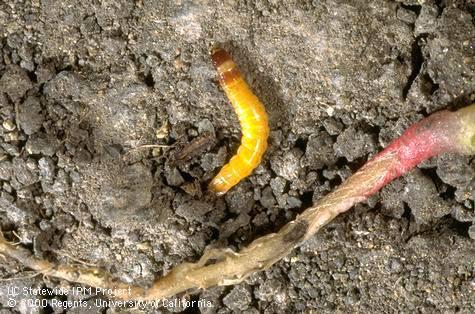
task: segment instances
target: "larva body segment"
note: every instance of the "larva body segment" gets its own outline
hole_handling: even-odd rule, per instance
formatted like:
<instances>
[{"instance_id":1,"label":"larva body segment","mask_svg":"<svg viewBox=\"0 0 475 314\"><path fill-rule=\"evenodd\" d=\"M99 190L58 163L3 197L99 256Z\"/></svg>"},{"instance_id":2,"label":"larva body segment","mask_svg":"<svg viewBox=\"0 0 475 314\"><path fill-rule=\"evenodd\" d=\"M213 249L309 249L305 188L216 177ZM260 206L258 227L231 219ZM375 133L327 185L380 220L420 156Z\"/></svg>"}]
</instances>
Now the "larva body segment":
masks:
<instances>
[{"instance_id":1,"label":"larva body segment","mask_svg":"<svg viewBox=\"0 0 475 314\"><path fill-rule=\"evenodd\" d=\"M212 51L212 60L219 74L219 80L221 85L232 105L238 117L241 126L242 134L241 144L236 153L210 183L209 189L219 195L223 194L250 174L258 166L267 147L267 139L269 134L268 119L264 106L253 93L248 85L243 78L239 70L227 52L219 48Z\"/></svg>"}]
</instances>

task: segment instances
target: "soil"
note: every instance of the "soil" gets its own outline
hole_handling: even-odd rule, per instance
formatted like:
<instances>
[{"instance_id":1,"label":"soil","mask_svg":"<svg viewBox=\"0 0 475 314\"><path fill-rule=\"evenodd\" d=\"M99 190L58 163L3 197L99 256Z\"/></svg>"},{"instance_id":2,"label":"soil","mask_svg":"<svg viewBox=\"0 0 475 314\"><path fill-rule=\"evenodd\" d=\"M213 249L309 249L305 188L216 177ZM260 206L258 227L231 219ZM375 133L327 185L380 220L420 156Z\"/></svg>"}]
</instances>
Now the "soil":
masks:
<instances>
[{"instance_id":1,"label":"soil","mask_svg":"<svg viewBox=\"0 0 475 314\"><path fill-rule=\"evenodd\" d=\"M475 101L475 4L469 0L386 1L340 0L312 1L176 1L5 1L0 2L0 226L5 237L30 249L37 256L62 263L91 264L105 268L122 281L145 286L183 261L197 261L207 246L241 248L259 236L276 230L340 183L413 122L439 109L460 107ZM376 313L386 312L453 313L475 312L475 159L445 154L425 163L338 219L271 269L254 275L239 285L195 291L179 296L192 301L205 300L212 306L160 306L161 312L246 313L337 312ZM271 133L265 159L253 174L221 198L207 196L206 185L239 146L240 132L238 121L218 83L209 55L210 48L217 44L227 48L269 113ZM71 288L75 284L37 275L11 259L0 258L0 313L10 312L8 291L12 288ZM94 302L105 297L54 294L50 296L20 295L12 298L18 303L14 310L24 313L87 312L84 308L33 307L19 301L25 299L58 301L85 300L91 313L142 311L118 307L97 307ZM186 158L176 158L193 142Z\"/></svg>"}]
</instances>

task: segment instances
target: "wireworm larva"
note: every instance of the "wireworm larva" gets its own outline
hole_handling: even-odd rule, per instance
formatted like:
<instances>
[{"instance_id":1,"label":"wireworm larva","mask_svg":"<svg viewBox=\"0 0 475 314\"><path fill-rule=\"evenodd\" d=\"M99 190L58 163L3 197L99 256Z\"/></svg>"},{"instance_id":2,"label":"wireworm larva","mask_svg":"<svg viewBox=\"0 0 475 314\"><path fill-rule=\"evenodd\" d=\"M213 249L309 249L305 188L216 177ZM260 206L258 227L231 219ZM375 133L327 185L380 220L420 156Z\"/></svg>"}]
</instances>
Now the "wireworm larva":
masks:
<instances>
[{"instance_id":1,"label":"wireworm larva","mask_svg":"<svg viewBox=\"0 0 475 314\"><path fill-rule=\"evenodd\" d=\"M267 139L269 134L268 119L264 106L253 93L245 81L236 65L228 53L224 50L216 47L211 53L212 61L218 72L220 84L225 92L237 115L241 126L242 134L241 144L236 153L214 178L210 183L209 189L219 195L223 194L246 177L258 166L267 147Z\"/></svg>"}]
</instances>

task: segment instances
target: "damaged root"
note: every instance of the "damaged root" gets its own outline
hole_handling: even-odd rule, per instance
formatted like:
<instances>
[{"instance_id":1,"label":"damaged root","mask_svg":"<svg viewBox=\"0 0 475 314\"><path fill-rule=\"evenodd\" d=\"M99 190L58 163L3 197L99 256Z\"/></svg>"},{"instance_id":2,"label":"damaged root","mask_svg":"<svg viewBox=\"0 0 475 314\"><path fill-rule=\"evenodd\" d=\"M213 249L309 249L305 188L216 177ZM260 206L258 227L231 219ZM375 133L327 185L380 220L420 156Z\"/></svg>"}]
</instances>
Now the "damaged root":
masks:
<instances>
[{"instance_id":1,"label":"damaged root","mask_svg":"<svg viewBox=\"0 0 475 314\"><path fill-rule=\"evenodd\" d=\"M144 294L144 289L140 287L131 287L124 283L114 280L113 277L102 269L95 267L86 266L82 267L78 266L64 265L53 263L46 260L35 257L29 250L18 245L10 244L0 232L0 254L14 258L24 266L35 271L39 274L79 283L94 287L109 289L115 288L118 289L126 289L131 288L131 292L130 296L134 299Z\"/></svg>"},{"instance_id":2,"label":"damaged root","mask_svg":"<svg viewBox=\"0 0 475 314\"><path fill-rule=\"evenodd\" d=\"M286 224L279 232L270 234L257 239L239 252L228 249L208 249L197 263L184 263L176 267L165 276L155 281L153 285L147 289L137 286L132 286L116 281L108 272L95 267L60 265L36 258L26 249L9 243L0 235L0 254L15 258L26 267L45 275L104 289L130 289L128 294L116 297L129 300L157 300L169 297L192 288L206 288L216 285L230 285L239 283L255 272L268 268L285 256L294 248L311 237L322 227L357 203L363 201L394 179L406 173L424 160L441 153L452 152L467 154L475 154L475 104L455 112L443 111L432 115L409 128L404 134L366 164L334 191L324 197L315 205L307 209L293 221Z\"/></svg>"}]
</instances>

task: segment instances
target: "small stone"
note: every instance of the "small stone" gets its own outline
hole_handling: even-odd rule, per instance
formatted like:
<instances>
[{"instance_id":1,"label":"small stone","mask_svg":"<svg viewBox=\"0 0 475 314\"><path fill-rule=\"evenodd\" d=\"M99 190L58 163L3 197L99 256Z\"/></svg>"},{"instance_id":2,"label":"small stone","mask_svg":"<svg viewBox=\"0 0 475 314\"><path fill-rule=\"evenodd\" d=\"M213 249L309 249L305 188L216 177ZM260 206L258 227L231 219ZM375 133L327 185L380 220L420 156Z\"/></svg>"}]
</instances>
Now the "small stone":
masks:
<instances>
[{"instance_id":1,"label":"small stone","mask_svg":"<svg viewBox=\"0 0 475 314\"><path fill-rule=\"evenodd\" d=\"M75 155L74 153L74 163L77 164L86 164L90 162L92 158L92 157L88 150L84 148L79 148L76 151Z\"/></svg>"},{"instance_id":2,"label":"small stone","mask_svg":"<svg viewBox=\"0 0 475 314\"><path fill-rule=\"evenodd\" d=\"M212 134L213 138L215 137L215 130L213 125L210 120L206 119L205 119L198 121L198 132L201 134L208 133Z\"/></svg>"},{"instance_id":3,"label":"small stone","mask_svg":"<svg viewBox=\"0 0 475 314\"><path fill-rule=\"evenodd\" d=\"M60 230L64 230L70 232L71 228L75 225L75 221L72 215L68 213L64 212L60 212L62 213L55 213L55 215L51 221L54 226Z\"/></svg>"},{"instance_id":4,"label":"small stone","mask_svg":"<svg viewBox=\"0 0 475 314\"><path fill-rule=\"evenodd\" d=\"M20 49L23 43L23 36L20 35L20 33L16 32L13 33L8 35L7 38L6 42L9 47L14 49L16 50Z\"/></svg>"},{"instance_id":5,"label":"small stone","mask_svg":"<svg viewBox=\"0 0 475 314\"><path fill-rule=\"evenodd\" d=\"M226 147L224 147L224 146L219 149L218 153L214 154L215 153L206 153L201 160L201 166L204 170L208 172L212 171L217 168L223 166L226 160L226 156L227 152Z\"/></svg>"},{"instance_id":6,"label":"small stone","mask_svg":"<svg viewBox=\"0 0 475 314\"><path fill-rule=\"evenodd\" d=\"M415 36L419 36L421 34L434 32L436 30L437 18L439 13L438 8L435 4L426 4L421 6L421 10L415 22L415 27L414 32Z\"/></svg>"},{"instance_id":7,"label":"small stone","mask_svg":"<svg viewBox=\"0 0 475 314\"><path fill-rule=\"evenodd\" d=\"M334 136L340 134L343 129L343 124L335 119L333 118L328 118L323 121L323 126L328 133L329 135Z\"/></svg>"},{"instance_id":8,"label":"small stone","mask_svg":"<svg viewBox=\"0 0 475 314\"><path fill-rule=\"evenodd\" d=\"M156 147L152 149L152 156L154 157L158 157L162 155L162 148L160 147Z\"/></svg>"},{"instance_id":9,"label":"small stone","mask_svg":"<svg viewBox=\"0 0 475 314\"><path fill-rule=\"evenodd\" d=\"M62 105L71 111L79 114L79 107L76 102L84 99L88 99L93 96L91 96L91 91L89 87L78 75L72 72L68 71L63 71L58 73L55 77L45 84L43 90L46 97L63 102ZM63 101L68 98L74 102L69 102Z\"/></svg>"},{"instance_id":10,"label":"small stone","mask_svg":"<svg viewBox=\"0 0 475 314\"><path fill-rule=\"evenodd\" d=\"M24 226L20 226L17 231L18 235L22 244L32 244L35 239L41 232L40 228L33 224L34 225Z\"/></svg>"},{"instance_id":11,"label":"small stone","mask_svg":"<svg viewBox=\"0 0 475 314\"><path fill-rule=\"evenodd\" d=\"M300 208L302 205L302 201L295 197L291 196L287 198L287 208Z\"/></svg>"},{"instance_id":12,"label":"small stone","mask_svg":"<svg viewBox=\"0 0 475 314\"><path fill-rule=\"evenodd\" d=\"M81 174L80 176L79 172L73 170L69 172L69 177L70 175L71 180L73 183L77 183L81 182Z\"/></svg>"},{"instance_id":13,"label":"small stone","mask_svg":"<svg viewBox=\"0 0 475 314\"><path fill-rule=\"evenodd\" d=\"M5 142L14 142L18 141L19 138L18 133L19 132L13 131L15 132L11 132L4 135L6 136L4 136Z\"/></svg>"},{"instance_id":14,"label":"small stone","mask_svg":"<svg viewBox=\"0 0 475 314\"><path fill-rule=\"evenodd\" d=\"M284 178L280 177L278 177L271 179L270 184L270 185L275 195L280 194L281 194L284 192L287 182Z\"/></svg>"},{"instance_id":15,"label":"small stone","mask_svg":"<svg viewBox=\"0 0 475 314\"><path fill-rule=\"evenodd\" d=\"M334 170L324 169L322 172L323 177L329 180L333 180L337 175L337 171Z\"/></svg>"},{"instance_id":16,"label":"small stone","mask_svg":"<svg viewBox=\"0 0 475 314\"><path fill-rule=\"evenodd\" d=\"M62 169L61 168L58 172L56 179L53 184L52 189L55 193L63 193L69 190L70 184L70 179L67 173Z\"/></svg>"},{"instance_id":17,"label":"small stone","mask_svg":"<svg viewBox=\"0 0 475 314\"><path fill-rule=\"evenodd\" d=\"M262 187L270 183L271 176L270 172L264 168L262 164L255 169L253 173L253 177L251 178L251 182L256 186ZM259 191L255 190L255 193L259 193ZM255 199L259 199L257 198L255 197Z\"/></svg>"},{"instance_id":18,"label":"small stone","mask_svg":"<svg viewBox=\"0 0 475 314\"><path fill-rule=\"evenodd\" d=\"M465 187L470 184L471 180L475 177L475 172L473 168L469 166L469 157L463 156L456 154L443 154L437 158L437 168L436 172L443 182L456 187Z\"/></svg>"},{"instance_id":19,"label":"small stone","mask_svg":"<svg viewBox=\"0 0 475 314\"><path fill-rule=\"evenodd\" d=\"M344 265L346 260L345 261L345 257L342 255L336 255L330 262L331 266L332 264L332 269L340 270Z\"/></svg>"},{"instance_id":20,"label":"small stone","mask_svg":"<svg viewBox=\"0 0 475 314\"><path fill-rule=\"evenodd\" d=\"M260 202L262 206L268 209L270 209L274 207L276 203L276 200L273 194L271 187L267 186L262 192L261 199L260 197Z\"/></svg>"},{"instance_id":21,"label":"small stone","mask_svg":"<svg viewBox=\"0 0 475 314\"><path fill-rule=\"evenodd\" d=\"M271 279L269 280L265 280L255 291L255 295L257 299L268 302L275 300L278 295L283 293L285 294L284 290L282 286L282 283L276 279Z\"/></svg>"},{"instance_id":22,"label":"small stone","mask_svg":"<svg viewBox=\"0 0 475 314\"><path fill-rule=\"evenodd\" d=\"M13 189L9 183L8 182L4 182L3 185L3 190L7 192L8 193L12 193Z\"/></svg>"},{"instance_id":23,"label":"small stone","mask_svg":"<svg viewBox=\"0 0 475 314\"><path fill-rule=\"evenodd\" d=\"M200 201L195 200L191 200L191 201L183 203L176 208L176 214L184 218L189 221L193 221L194 220L198 221L203 222L206 214L213 209L208 203Z\"/></svg>"},{"instance_id":24,"label":"small stone","mask_svg":"<svg viewBox=\"0 0 475 314\"><path fill-rule=\"evenodd\" d=\"M347 165L343 168L341 168L337 170L337 173L340 178L342 182L344 181L352 175L353 173L349 168Z\"/></svg>"},{"instance_id":25,"label":"small stone","mask_svg":"<svg viewBox=\"0 0 475 314\"><path fill-rule=\"evenodd\" d=\"M223 299L223 303L230 309L234 311L241 311L246 310L249 306L252 300L250 289L244 284L241 284L234 287Z\"/></svg>"},{"instance_id":26,"label":"small stone","mask_svg":"<svg viewBox=\"0 0 475 314\"><path fill-rule=\"evenodd\" d=\"M416 169L407 175L405 178L407 182L402 197L411 209L417 223L428 223L436 218L439 218L450 213L450 206L438 194L436 187L432 180L423 174L420 170Z\"/></svg>"},{"instance_id":27,"label":"small stone","mask_svg":"<svg viewBox=\"0 0 475 314\"><path fill-rule=\"evenodd\" d=\"M168 185L173 186L178 186L182 185L185 181L180 172L176 167L165 167L165 177Z\"/></svg>"},{"instance_id":28,"label":"small stone","mask_svg":"<svg viewBox=\"0 0 475 314\"><path fill-rule=\"evenodd\" d=\"M55 165L53 161L50 157L42 157L38 162L39 173L41 178L44 180L51 182L53 181L55 170Z\"/></svg>"},{"instance_id":29,"label":"small stone","mask_svg":"<svg viewBox=\"0 0 475 314\"><path fill-rule=\"evenodd\" d=\"M302 155L301 151L297 149L292 150L287 152L282 156L279 155L271 160L271 168L280 176L290 181L294 180L298 178L298 172L300 168L299 161Z\"/></svg>"},{"instance_id":30,"label":"small stone","mask_svg":"<svg viewBox=\"0 0 475 314\"><path fill-rule=\"evenodd\" d=\"M463 188L457 188L457 189L454 194L455 194L455 200L460 203L464 203L464 205L468 208L474 208L475 203L473 203L474 200L475 202L475 177L471 182L470 184ZM472 202L470 202L471 199Z\"/></svg>"},{"instance_id":31,"label":"small stone","mask_svg":"<svg viewBox=\"0 0 475 314\"><path fill-rule=\"evenodd\" d=\"M403 199L400 197L404 190L404 183L402 179L397 179L390 183L383 188L380 194L382 201L382 213L388 216L397 218L401 218L404 213L404 206Z\"/></svg>"},{"instance_id":32,"label":"small stone","mask_svg":"<svg viewBox=\"0 0 475 314\"><path fill-rule=\"evenodd\" d=\"M112 145L108 145L104 146L104 153L108 155L107 156L113 159L117 159L120 158L123 153L123 147L119 144L110 144Z\"/></svg>"},{"instance_id":33,"label":"small stone","mask_svg":"<svg viewBox=\"0 0 475 314\"><path fill-rule=\"evenodd\" d=\"M167 120L163 122L162 126L157 129L155 135L157 139L164 139L168 137L169 135L169 125L168 120Z\"/></svg>"},{"instance_id":34,"label":"small stone","mask_svg":"<svg viewBox=\"0 0 475 314\"><path fill-rule=\"evenodd\" d=\"M475 225L473 224L469 227L468 232L470 238L475 240Z\"/></svg>"},{"instance_id":35,"label":"small stone","mask_svg":"<svg viewBox=\"0 0 475 314\"><path fill-rule=\"evenodd\" d=\"M79 27L82 34L86 36L91 36L92 34L96 34L100 33L100 27L98 24L95 16L89 16L82 21L80 27Z\"/></svg>"},{"instance_id":36,"label":"small stone","mask_svg":"<svg viewBox=\"0 0 475 314\"><path fill-rule=\"evenodd\" d=\"M50 221L48 220L42 219L39 224L39 227L42 231L46 231L51 229L52 227L52 225Z\"/></svg>"},{"instance_id":37,"label":"small stone","mask_svg":"<svg viewBox=\"0 0 475 314\"><path fill-rule=\"evenodd\" d=\"M26 161L26 166L27 164L28 169L33 171L37 169L37 165L36 161L32 158L28 158Z\"/></svg>"},{"instance_id":38,"label":"small stone","mask_svg":"<svg viewBox=\"0 0 475 314\"><path fill-rule=\"evenodd\" d=\"M50 63L46 64L39 64L35 73L37 78L37 83L42 84L50 80L54 77L55 73L55 71L54 66Z\"/></svg>"},{"instance_id":39,"label":"small stone","mask_svg":"<svg viewBox=\"0 0 475 314\"><path fill-rule=\"evenodd\" d=\"M315 171L311 171L307 172L307 177L306 175L305 181L306 187L302 189L307 189L311 187L319 180L319 176L317 172Z\"/></svg>"},{"instance_id":40,"label":"small stone","mask_svg":"<svg viewBox=\"0 0 475 314\"><path fill-rule=\"evenodd\" d=\"M20 62L20 67L28 71L34 71L35 67L34 63L32 61L28 60L23 60L21 61Z\"/></svg>"},{"instance_id":41,"label":"small stone","mask_svg":"<svg viewBox=\"0 0 475 314\"><path fill-rule=\"evenodd\" d=\"M33 222L38 216L38 211L30 206L29 207L30 202L20 202L18 199L16 204L12 202L14 202L14 197L2 190L0 197L0 207L5 213L6 217L15 223L21 225L28 225L34 228L35 226ZM31 225L28 224L31 223Z\"/></svg>"},{"instance_id":42,"label":"small stone","mask_svg":"<svg viewBox=\"0 0 475 314\"><path fill-rule=\"evenodd\" d=\"M8 155L17 157L18 156L20 155L20 149L19 147L14 145L11 143L1 143L0 145L1 145L3 149Z\"/></svg>"},{"instance_id":43,"label":"small stone","mask_svg":"<svg viewBox=\"0 0 475 314\"><path fill-rule=\"evenodd\" d=\"M402 21L408 24L412 24L416 21L417 15L416 13L410 10L406 9L402 7L399 7L396 14L397 18Z\"/></svg>"},{"instance_id":44,"label":"small stone","mask_svg":"<svg viewBox=\"0 0 475 314\"><path fill-rule=\"evenodd\" d=\"M262 213L257 214L252 221L253 224L258 227L262 226L268 223L269 221L269 220L266 213L264 212L260 212Z\"/></svg>"},{"instance_id":45,"label":"small stone","mask_svg":"<svg viewBox=\"0 0 475 314\"><path fill-rule=\"evenodd\" d=\"M89 133L88 131L78 127L72 127L68 136L68 141L66 141L74 146L79 146L81 142L86 142L89 137ZM123 150L121 146L119 145L121 150Z\"/></svg>"},{"instance_id":46,"label":"small stone","mask_svg":"<svg viewBox=\"0 0 475 314\"><path fill-rule=\"evenodd\" d=\"M399 259L395 258L392 258L389 262L389 270L393 273L398 273L402 271L403 267Z\"/></svg>"},{"instance_id":47,"label":"small stone","mask_svg":"<svg viewBox=\"0 0 475 314\"><path fill-rule=\"evenodd\" d=\"M250 216L246 213L240 213L237 218L226 221L222 227L223 232L220 235L220 237L225 239L236 232L240 228L248 226L250 221Z\"/></svg>"},{"instance_id":48,"label":"small stone","mask_svg":"<svg viewBox=\"0 0 475 314\"><path fill-rule=\"evenodd\" d=\"M451 215L457 220L461 222L470 222L475 221L475 212L472 208L471 210L461 205L458 204L453 207Z\"/></svg>"},{"instance_id":49,"label":"small stone","mask_svg":"<svg viewBox=\"0 0 475 314\"><path fill-rule=\"evenodd\" d=\"M5 120L2 124L3 128L7 131L13 131L16 127L15 123L12 120L9 119Z\"/></svg>"},{"instance_id":50,"label":"small stone","mask_svg":"<svg viewBox=\"0 0 475 314\"><path fill-rule=\"evenodd\" d=\"M26 163L23 159L19 158L14 158L13 161L13 168L14 174L18 181L20 183L25 186L28 186L34 183L38 182L38 177L35 172L30 171L26 164Z\"/></svg>"},{"instance_id":51,"label":"small stone","mask_svg":"<svg viewBox=\"0 0 475 314\"><path fill-rule=\"evenodd\" d=\"M4 202L12 203L16 200L15 199L10 193L11 192L3 191L2 191L0 195L0 197L2 200L0 203L3 207L3 208L7 208Z\"/></svg>"},{"instance_id":52,"label":"small stone","mask_svg":"<svg viewBox=\"0 0 475 314\"><path fill-rule=\"evenodd\" d=\"M46 156L53 156L58 149L60 144L57 138L49 134L39 133L35 133L29 138L26 144L26 149L29 154L42 154Z\"/></svg>"},{"instance_id":53,"label":"small stone","mask_svg":"<svg viewBox=\"0 0 475 314\"><path fill-rule=\"evenodd\" d=\"M281 144L283 140L283 134L282 130L278 130L276 131L271 131L270 134L269 138L273 146L274 145L277 147L281 146Z\"/></svg>"},{"instance_id":54,"label":"small stone","mask_svg":"<svg viewBox=\"0 0 475 314\"><path fill-rule=\"evenodd\" d=\"M188 136L193 137L195 137L199 135L198 131L194 129L189 129L187 132Z\"/></svg>"},{"instance_id":55,"label":"small stone","mask_svg":"<svg viewBox=\"0 0 475 314\"><path fill-rule=\"evenodd\" d=\"M352 305L358 302L361 298L361 294L358 289L354 288L356 289L350 289L347 293L346 297L344 300L345 304L350 305Z\"/></svg>"},{"instance_id":56,"label":"small stone","mask_svg":"<svg viewBox=\"0 0 475 314\"><path fill-rule=\"evenodd\" d=\"M326 131L322 131L317 133L310 135L308 139L307 144L305 155L304 165L309 167L312 169L320 169L326 166L330 166L336 163L336 158L335 153L332 146L333 146L334 142L330 135Z\"/></svg>"},{"instance_id":57,"label":"small stone","mask_svg":"<svg viewBox=\"0 0 475 314\"><path fill-rule=\"evenodd\" d=\"M151 251L152 249L152 244L151 246L150 242L146 241L144 242L140 242L136 244L136 248L140 251Z\"/></svg>"},{"instance_id":58,"label":"small stone","mask_svg":"<svg viewBox=\"0 0 475 314\"><path fill-rule=\"evenodd\" d=\"M275 200L276 198L278 208L289 208L285 206L287 205L287 200L288 194L286 193L282 194L279 194L275 195Z\"/></svg>"},{"instance_id":59,"label":"small stone","mask_svg":"<svg viewBox=\"0 0 475 314\"><path fill-rule=\"evenodd\" d=\"M0 179L6 181L10 180L11 177L13 173L13 165L10 161L6 160L0 162Z\"/></svg>"},{"instance_id":60,"label":"small stone","mask_svg":"<svg viewBox=\"0 0 475 314\"><path fill-rule=\"evenodd\" d=\"M32 191L31 188L27 187L26 188L22 188L17 190L17 197L21 199L32 199L33 197Z\"/></svg>"},{"instance_id":61,"label":"small stone","mask_svg":"<svg viewBox=\"0 0 475 314\"><path fill-rule=\"evenodd\" d=\"M17 102L20 98L24 96L27 91L32 88L33 85L27 74L25 70L20 67L16 65L10 65L7 69L3 75L0 80L0 90L7 93L14 102Z\"/></svg>"},{"instance_id":62,"label":"small stone","mask_svg":"<svg viewBox=\"0 0 475 314\"><path fill-rule=\"evenodd\" d=\"M248 185L244 184L239 184L226 194L225 199L228 206L230 212L238 214L241 213L247 213L251 211L253 207L255 202L253 198L253 192L250 190Z\"/></svg>"},{"instance_id":63,"label":"small stone","mask_svg":"<svg viewBox=\"0 0 475 314\"><path fill-rule=\"evenodd\" d=\"M337 156L346 157L349 162L353 161L358 158L362 157L376 150L376 141L371 135L364 132L351 126L343 131L338 137L336 142L333 147Z\"/></svg>"}]
</instances>

